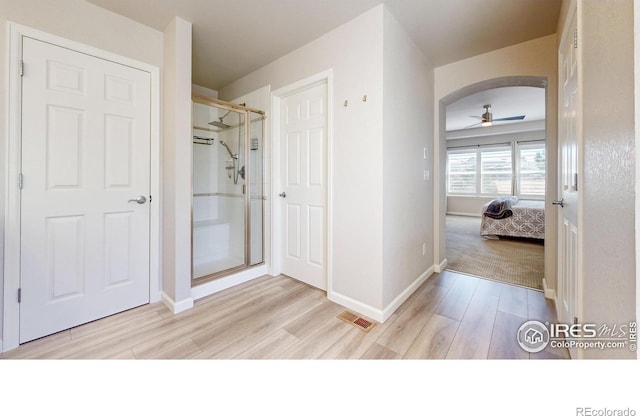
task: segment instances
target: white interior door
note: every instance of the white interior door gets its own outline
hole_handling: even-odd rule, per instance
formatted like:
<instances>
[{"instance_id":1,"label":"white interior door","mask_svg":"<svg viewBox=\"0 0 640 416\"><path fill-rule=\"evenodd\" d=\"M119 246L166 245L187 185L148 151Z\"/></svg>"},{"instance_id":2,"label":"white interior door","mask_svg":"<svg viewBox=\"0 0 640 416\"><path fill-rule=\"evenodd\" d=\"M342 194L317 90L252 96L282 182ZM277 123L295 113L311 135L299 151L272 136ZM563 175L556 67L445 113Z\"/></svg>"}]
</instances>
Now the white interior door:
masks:
<instances>
[{"instance_id":1,"label":"white interior door","mask_svg":"<svg viewBox=\"0 0 640 416\"><path fill-rule=\"evenodd\" d=\"M571 22L562 39L559 52L560 72L560 101L559 134L560 186L562 201L564 206L560 207L559 224L558 268L560 307L560 321L567 323L573 323L579 316L578 304L579 300L579 264L578 260L579 248L579 186L578 182L579 164L579 121L580 111L577 50L574 44L574 35L576 31L576 16L574 12Z\"/></svg>"},{"instance_id":2,"label":"white interior door","mask_svg":"<svg viewBox=\"0 0 640 416\"><path fill-rule=\"evenodd\" d=\"M150 73L40 41L23 37L22 128L21 260L20 342L24 342L137 306L149 302L150 94Z\"/></svg>"},{"instance_id":3,"label":"white interior door","mask_svg":"<svg viewBox=\"0 0 640 416\"><path fill-rule=\"evenodd\" d=\"M293 94L281 100L281 130L282 192L280 196L283 203L282 218L283 229L282 266L282 273L316 287L326 290L326 208L327 98L327 87L324 83Z\"/></svg>"}]
</instances>

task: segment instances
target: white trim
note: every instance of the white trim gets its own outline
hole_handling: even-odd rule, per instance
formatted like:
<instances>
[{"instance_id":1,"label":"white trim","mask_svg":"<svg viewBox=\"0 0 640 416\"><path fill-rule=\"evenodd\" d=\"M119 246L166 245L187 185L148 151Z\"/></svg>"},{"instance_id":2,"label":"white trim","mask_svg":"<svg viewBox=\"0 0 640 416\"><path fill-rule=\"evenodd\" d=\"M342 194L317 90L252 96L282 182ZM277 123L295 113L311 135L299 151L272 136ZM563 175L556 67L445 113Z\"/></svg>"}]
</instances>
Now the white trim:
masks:
<instances>
[{"instance_id":1,"label":"white trim","mask_svg":"<svg viewBox=\"0 0 640 416\"><path fill-rule=\"evenodd\" d=\"M185 311L193 308L194 304L194 299L191 297L178 302L174 302L172 298L163 291L161 295L161 300L164 305L171 310L174 315Z\"/></svg>"},{"instance_id":2,"label":"white trim","mask_svg":"<svg viewBox=\"0 0 640 416\"><path fill-rule=\"evenodd\" d=\"M151 137L150 158L150 187L151 197L155 196L155 200L150 203L150 266L149 270L150 276L150 303L154 303L160 301L161 297L162 279L162 261L161 257L162 245L162 166L161 161L162 147L160 126L161 122L161 86L160 71L158 67L142 64L139 69L145 68L151 75L151 109L150 131Z\"/></svg>"},{"instance_id":3,"label":"white trim","mask_svg":"<svg viewBox=\"0 0 640 416\"><path fill-rule=\"evenodd\" d=\"M432 266L424 272L410 285L401 293L388 305L383 309L379 309L352 298L333 291L327 293L327 298L331 301L374 320L380 323L384 323L395 311L399 307L429 278L434 274L434 266Z\"/></svg>"},{"instance_id":4,"label":"white trim","mask_svg":"<svg viewBox=\"0 0 640 416\"><path fill-rule=\"evenodd\" d=\"M5 207L4 284L3 343L1 351L6 351L15 348L19 345L19 306L16 295L20 282L20 257L19 244L14 243L20 240L20 192L17 185L17 177L20 170L20 152L21 82L18 69L22 54L20 39L24 36L53 44L102 59L148 72L151 78L151 124L150 128L151 140L150 190L154 200L150 206L150 302L160 301L161 297L160 251L161 221L160 203L161 199L160 136L160 71L157 67L74 41L63 38L15 23L9 22L7 26L7 73L6 84L8 93L6 105L7 123L6 133L7 137L5 173L6 198Z\"/></svg>"},{"instance_id":5,"label":"white trim","mask_svg":"<svg viewBox=\"0 0 640 416\"><path fill-rule=\"evenodd\" d=\"M433 266L434 270L436 273L440 273L444 271L446 268L448 264L448 261L445 257L442 262Z\"/></svg>"},{"instance_id":6,"label":"white trim","mask_svg":"<svg viewBox=\"0 0 640 416\"><path fill-rule=\"evenodd\" d=\"M281 181L279 173L276 175L276 167L280 166L280 135L281 127L279 121L281 116L280 105L282 100L271 91L271 109L270 113L272 122L270 123L271 131L270 139L271 149L270 165L271 179L271 187L269 191L271 196L270 209L271 213L270 230L271 230L270 237L270 275L281 275L282 265L280 254L282 238L281 225L282 211L281 204L275 197L278 193Z\"/></svg>"},{"instance_id":7,"label":"white trim","mask_svg":"<svg viewBox=\"0 0 640 416\"><path fill-rule=\"evenodd\" d=\"M554 303L557 303L557 299L555 290L548 287L547 284L546 278L543 278L543 287L544 297L548 299L550 299L554 301Z\"/></svg>"},{"instance_id":8,"label":"white trim","mask_svg":"<svg viewBox=\"0 0 640 416\"><path fill-rule=\"evenodd\" d=\"M482 215L478 213L471 213L459 212L455 212L447 211L446 214L447 215L463 216L472 217L476 217L480 218Z\"/></svg>"},{"instance_id":9,"label":"white trim","mask_svg":"<svg viewBox=\"0 0 640 416\"><path fill-rule=\"evenodd\" d=\"M191 297L196 300L235 286L269 274L268 266L262 265L257 267L245 270L241 272L232 275L221 277L209 282L192 287L191 292Z\"/></svg>"},{"instance_id":10,"label":"white trim","mask_svg":"<svg viewBox=\"0 0 640 416\"><path fill-rule=\"evenodd\" d=\"M333 291L331 292L327 292L327 297L329 300L353 311L363 315L380 323L384 323L384 314L382 310L378 309L354 299Z\"/></svg>"},{"instance_id":11,"label":"white trim","mask_svg":"<svg viewBox=\"0 0 640 416\"><path fill-rule=\"evenodd\" d=\"M434 136L433 167L433 240L434 262L446 257L446 212L447 208L446 175L446 160L447 156L446 151L447 146L445 137L446 115L446 107L442 98L435 97L434 109L437 117L434 116ZM441 225L444 225L445 234L441 236ZM441 250L441 242L445 242L444 246L444 250Z\"/></svg>"},{"instance_id":12,"label":"white trim","mask_svg":"<svg viewBox=\"0 0 640 416\"><path fill-rule=\"evenodd\" d=\"M20 241L20 201L17 180L20 169L20 155L19 146L21 133L19 120L21 105L21 84L19 80L18 65L22 54L19 32L10 22L7 28L8 49L7 70L7 129L5 183L5 225L4 257L3 334L3 352L15 348L19 345L19 305L17 301L17 291L19 286L20 266L19 255L20 257L19 245L11 242Z\"/></svg>"},{"instance_id":13,"label":"white trim","mask_svg":"<svg viewBox=\"0 0 640 416\"><path fill-rule=\"evenodd\" d=\"M383 309L382 314L383 322L387 320L393 313L399 307L419 288L422 284L434 274L435 267L431 266L424 272L410 285L391 302L388 306Z\"/></svg>"},{"instance_id":14,"label":"white trim","mask_svg":"<svg viewBox=\"0 0 640 416\"><path fill-rule=\"evenodd\" d=\"M332 292L333 282L333 194L332 188L333 176L333 70L329 69L275 90L271 91L271 112L272 117L271 128L271 195L276 196L281 188L280 161L281 128L280 124L280 107L282 98L319 83L326 83L327 103L327 111L326 128L327 132L326 179L326 237L325 248L327 256L325 270L328 294ZM279 198L271 198L271 251L270 274L279 275L282 270L282 235L281 230L282 220L282 204Z\"/></svg>"}]
</instances>

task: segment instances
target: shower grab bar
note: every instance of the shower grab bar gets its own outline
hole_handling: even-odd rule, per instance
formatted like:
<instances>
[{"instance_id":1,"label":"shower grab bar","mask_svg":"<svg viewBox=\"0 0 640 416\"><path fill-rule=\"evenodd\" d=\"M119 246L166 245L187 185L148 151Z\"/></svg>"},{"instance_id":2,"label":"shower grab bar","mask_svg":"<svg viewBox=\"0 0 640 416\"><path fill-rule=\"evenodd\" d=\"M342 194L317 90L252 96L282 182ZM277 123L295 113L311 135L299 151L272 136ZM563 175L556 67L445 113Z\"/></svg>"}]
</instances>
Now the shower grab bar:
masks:
<instances>
[{"instance_id":1,"label":"shower grab bar","mask_svg":"<svg viewBox=\"0 0 640 416\"><path fill-rule=\"evenodd\" d=\"M194 192L193 197L205 197L216 196L229 197L240 198L244 198L244 195L242 194L219 193L195 193Z\"/></svg>"},{"instance_id":2,"label":"shower grab bar","mask_svg":"<svg viewBox=\"0 0 640 416\"><path fill-rule=\"evenodd\" d=\"M212 145L215 140L214 138L210 138L197 136L193 136L193 143L196 144L208 145Z\"/></svg>"},{"instance_id":3,"label":"shower grab bar","mask_svg":"<svg viewBox=\"0 0 640 416\"><path fill-rule=\"evenodd\" d=\"M228 197L239 198L244 198L245 195L241 194L237 194L217 193L197 193L192 195L194 196L192 197L198 197L219 196ZM255 200L266 200L267 198L266 196L262 196L254 195L256 196L251 196L250 199Z\"/></svg>"}]
</instances>

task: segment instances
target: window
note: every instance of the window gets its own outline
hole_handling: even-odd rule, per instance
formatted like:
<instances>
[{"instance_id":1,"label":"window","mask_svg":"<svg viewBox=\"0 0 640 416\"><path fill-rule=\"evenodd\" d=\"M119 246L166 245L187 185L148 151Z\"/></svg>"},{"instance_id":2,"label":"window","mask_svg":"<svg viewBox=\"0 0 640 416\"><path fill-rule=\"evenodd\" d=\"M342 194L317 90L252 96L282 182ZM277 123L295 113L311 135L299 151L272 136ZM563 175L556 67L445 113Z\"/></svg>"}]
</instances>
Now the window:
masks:
<instances>
[{"instance_id":1,"label":"window","mask_svg":"<svg viewBox=\"0 0 640 416\"><path fill-rule=\"evenodd\" d=\"M481 195L510 195L512 191L512 179L513 175L511 151L511 147L502 147L479 148L481 163Z\"/></svg>"},{"instance_id":2,"label":"window","mask_svg":"<svg viewBox=\"0 0 640 416\"><path fill-rule=\"evenodd\" d=\"M491 197L503 195L516 195L524 199L543 199L545 194L545 167L546 159L544 141L516 143L516 155L515 166L511 144L497 145L483 145L472 147L447 149L447 191L449 195L474 196L482 196Z\"/></svg>"},{"instance_id":3,"label":"window","mask_svg":"<svg viewBox=\"0 0 640 416\"><path fill-rule=\"evenodd\" d=\"M518 196L521 198L544 198L545 194L545 166L546 158L544 142L532 142L528 143L518 143L518 162L519 166L518 183Z\"/></svg>"},{"instance_id":4,"label":"window","mask_svg":"<svg viewBox=\"0 0 640 416\"><path fill-rule=\"evenodd\" d=\"M448 152L447 170L448 174L448 192L452 194L476 194L476 178L477 154L476 150L452 150Z\"/></svg>"}]
</instances>

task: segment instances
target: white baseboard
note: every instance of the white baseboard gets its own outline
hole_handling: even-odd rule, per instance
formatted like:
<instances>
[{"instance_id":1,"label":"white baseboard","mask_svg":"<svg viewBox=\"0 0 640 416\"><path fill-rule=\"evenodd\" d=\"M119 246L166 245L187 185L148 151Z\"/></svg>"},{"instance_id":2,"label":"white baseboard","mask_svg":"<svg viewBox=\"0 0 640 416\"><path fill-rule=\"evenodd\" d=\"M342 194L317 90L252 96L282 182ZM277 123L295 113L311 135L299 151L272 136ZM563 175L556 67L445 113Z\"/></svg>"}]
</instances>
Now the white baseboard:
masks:
<instances>
[{"instance_id":1,"label":"white baseboard","mask_svg":"<svg viewBox=\"0 0 640 416\"><path fill-rule=\"evenodd\" d=\"M436 273L440 273L445 270L448 263L447 259L446 258L439 264L437 264L433 266L434 272Z\"/></svg>"},{"instance_id":2,"label":"white baseboard","mask_svg":"<svg viewBox=\"0 0 640 416\"><path fill-rule=\"evenodd\" d=\"M162 292L161 297L163 304L169 308L174 314L178 314L194 307L194 301L193 297L182 300L183 301L176 302L168 295L164 292Z\"/></svg>"},{"instance_id":3,"label":"white baseboard","mask_svg":"<svg viewBox=\"0 0 640 416\"><path fill-rule=\"evenodd\" d=\"M191 289L191 297L196 300L210 295L262 276L269 274L268 266L263 265L255 268L248 269L232 275L221 277L212 281L196 286Z\"/></svg>"},{"instance_id":4,"label":"white baseboard","mask_svg":"<svg viewBox=\"0 0 640 416\"><path fill-rule=\"evenodd\" d=\"M333 302L376 321L382 323L391 316L396 309L423 283L435 272L433 266L422 274L408 287L389 304L386 308L382 309L376 308L354 299L336 292L327 292L327 298Z\"/></svg>"},{"instance_id":5,"label":"white baseboard","mask_svg":"<svg viewBox=\"0 0 640 416\"><path fill-rule=\"evenodd\" d=\"M383 320L380 322L383 322L391 316L395 310L399 307L432 275L434 274L434 266L432 266L423 273L408 287L400 294L386 307L384 309L382 313Z\"/></svg>"},{"instance_id":6,"label":"white baseboard","mask_svg":"<svg viewBox=\"0 0 640 416\"><path fill-rule=\"evenodd\" d=\"M383 318L383 314L382 310L378 309L359 301L344 295L340 294L336 292L327 292L327 298L331 301L360 314L366 317L374 320L380 323L384 322Z\"/></svg>"},{"instance_id":7,"label":"white baseboard","mask_svg":"<svg viewBox=\"0 0 640 416\"><path fill-rule=\"evenodd\" d=\"M481 217L481 214L479 213L474 213L456 212L448 212L450 211L446 212L446 215L465 216L472 217Z\"/></svg>"}]
</instances>

